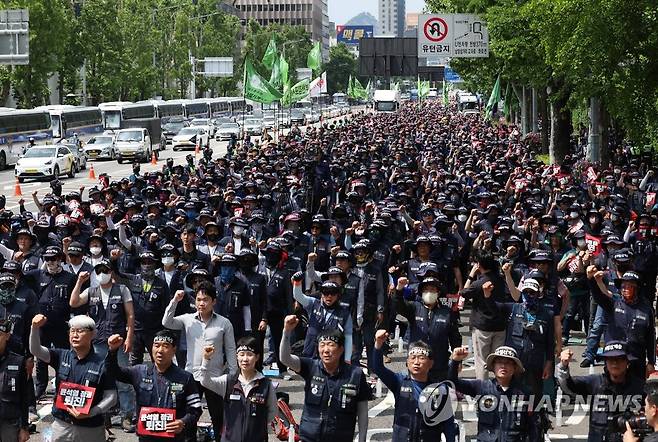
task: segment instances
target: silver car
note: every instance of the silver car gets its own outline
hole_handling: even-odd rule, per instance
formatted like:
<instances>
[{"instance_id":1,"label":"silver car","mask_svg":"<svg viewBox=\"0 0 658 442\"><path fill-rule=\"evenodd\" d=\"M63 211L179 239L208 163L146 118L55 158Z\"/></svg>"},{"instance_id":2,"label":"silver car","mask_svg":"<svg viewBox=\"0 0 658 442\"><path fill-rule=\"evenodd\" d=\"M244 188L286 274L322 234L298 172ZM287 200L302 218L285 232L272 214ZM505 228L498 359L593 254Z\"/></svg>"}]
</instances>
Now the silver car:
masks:
<instances>
[{"instance_id":1,"label":"silver car","mask_svg":"<svg viewBox=\"0 0 658 442\"><path fill-rule=\"evenodd\" d=\"M99 160L100 159L105 159L114 160L116 155L115 144L113 135L104 135L106 134L93 137L86 143L83 149L89 159Z\"/></svg>"},{"instance_id":2,"label":"silver car","mask_svg":"<svg viewBox=\"0 0 658 442\"><path fill-rule=\"evenodd\" d=\"M74 143L64 140L56 144L68 147L72 154L74 155L75 161L76 172L82 170L86 170L87 166L87 157L86 153L83 148L80 147Z\"/></svg>"},{"instance_id":3,"label":"silver car","mask_svg":"<svg viewBox=\"0 0 658 442\"><path fill-rule=\"evenodd\" d=\"M219 141L220 140L230 140L233 136L237 139L241 139L242 131L240 125L236 123L222 123L217 129L215 135L215 139Z\"/></svg>"},{"instance_id":4,"label":"silver car","mask_svg":"<svg viewBox=\"0 0 658 442\"><path fill-rule=\"evenodd\" d=\"M263 130L263 126L260 119L254 118L250 118L245 120L244 129L246 135L255 136L260 135Z\"/></svg>"}]
</instances>

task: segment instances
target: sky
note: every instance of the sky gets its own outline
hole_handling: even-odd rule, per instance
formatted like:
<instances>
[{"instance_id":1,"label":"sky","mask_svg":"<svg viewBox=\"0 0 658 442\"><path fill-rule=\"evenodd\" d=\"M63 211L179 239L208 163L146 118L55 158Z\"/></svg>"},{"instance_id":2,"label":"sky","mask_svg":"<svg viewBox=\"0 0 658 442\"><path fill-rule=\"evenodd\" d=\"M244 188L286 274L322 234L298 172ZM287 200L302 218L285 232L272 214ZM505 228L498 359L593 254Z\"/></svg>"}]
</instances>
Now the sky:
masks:
<instances>
[{"instance_id":1,"label":"sky","mask_svg":"<svg viewBox=\"0 0 658 442\"><path fill-rule=\"evenodd\" d=\"M362 12L369 12L376 18L378 17L377 12L378 0L328 0L329 20L339 25L344 23L348 20ZM425 0L406 0L406 12L421 12L425 4Z\"/></svg>"}]
</instances>

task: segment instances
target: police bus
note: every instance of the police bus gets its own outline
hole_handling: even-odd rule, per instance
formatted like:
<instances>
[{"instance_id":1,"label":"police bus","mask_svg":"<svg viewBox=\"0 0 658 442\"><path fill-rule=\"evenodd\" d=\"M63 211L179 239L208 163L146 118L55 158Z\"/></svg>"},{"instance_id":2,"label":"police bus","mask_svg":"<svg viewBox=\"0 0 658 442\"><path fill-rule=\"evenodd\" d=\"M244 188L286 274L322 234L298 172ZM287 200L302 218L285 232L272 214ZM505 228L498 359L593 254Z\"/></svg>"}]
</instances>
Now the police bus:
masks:
<instances>
[{"instance_id":1,"label":"police bus","mask_svg":"<svg viewBox=\"0 0 658 442\"><path fill-rule=\"evenodd\" d=\"M72 138L76 133L79 139L84 140L88 139L97 134L102 133L103 129L103 122L101 110L97 107L83 107L68 105L50 105L37 108L39 110L45 110L50 114L51 120L52 135L54 139L65 139Z\"/></svg>"},{"instance_id":2,"label":"police bus","mask_svg":"<svg viewBox=\"0 0 658 442\"><path fill-rule=\"evenodd\" d=\"M229 101L224 98L214 98L208 100L208 104L211 118L223 117L227 117L231 116L231 109Z\"/></svg>"},{"instance_id":3,"label":"police bus","mask_svg":"<svg viewBox=\"0 0 658 442\"><path fill-rule=\"evenodd\" d=\"M109 102L99 104L98 108L102 111L103 119L103 128L107 130L119 130L125 126L125 121L137 119L149 119L156 118L155 109L153 103L144 102L140 103L124 102Z\"/></svg>"},{"instance_id":4,"label":"police bus","mask_svg":"<svg viewBox=\"0 0 658 442\"><path fill-rule=\"evenodd\" d=\"M236 117L242 117L243 113L247 113L252 110L250 105L247 105L244 99L240 97L226 97L224 98L229 104L231 112L231 116Z\"/></svg>"},{"instance_id":5,"label":"police bus","mask_svg":"<svg viewBox=\"0 0 658 442\"><path fill-rule=\"evenodd\" d=\"M30 138L33 138L37 144L43 144L52 142L52 137L51 119L50 115L47 111L33 109L31 110L16 110L0 111L0 170L4 170L7 166L15 164L27 145Z\"/></svg>"},{"instance_id":6,"label":"police bus","mask_svg":"<svg viewBox=\"0 0 658 442\"><path fill-rule=\"evenodd\" d=\"M209 108L208 104L207 99L195 99L191 100L184 100L185 117L189 119L200 118L209 118Z\"/></svg>"},{"instance_id":7,"label":"police bus","mask_svg":"<svg viewBox=\"0 0 658 442\"><path fill-rule=\"evenodd\" d=\"M170 100L166 101L162 100L150 100L148 101L138 102L141 103L153 104L155 111L155 116L160 119L162 123L166 123L172 117L183 117L185 113L184 105L182 100Z\"/></svg>"}]
</instances>

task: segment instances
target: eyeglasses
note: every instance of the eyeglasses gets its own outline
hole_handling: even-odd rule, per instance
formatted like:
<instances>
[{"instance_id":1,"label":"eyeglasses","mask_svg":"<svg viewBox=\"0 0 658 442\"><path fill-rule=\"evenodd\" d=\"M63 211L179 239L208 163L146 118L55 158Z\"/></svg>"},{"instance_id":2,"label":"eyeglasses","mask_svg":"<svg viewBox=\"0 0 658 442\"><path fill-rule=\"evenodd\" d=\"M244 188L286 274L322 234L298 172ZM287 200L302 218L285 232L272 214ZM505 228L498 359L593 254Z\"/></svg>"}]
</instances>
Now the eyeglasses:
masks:
<instances>
[{"instance_id":1,"label":"eyeglasses","mask_svg":"<svg viewBox=\"0 0 658 442\"><path fill-rule=\"evenodd\" d=\"M91 331L91 329L87 328L73 328L69 329L69 334L74 335L80 335Z\"/></svg>"},{"instance_id":2,"label":"eyeglasses","mask_svg":"<svg viewBox=\"0 0 658 442\"><path fill-rule=\"evenodd\" d=\"M324 292L323 291L322 296L338 296L338 293L336 292Z\"/></svg>"}]
</instances>

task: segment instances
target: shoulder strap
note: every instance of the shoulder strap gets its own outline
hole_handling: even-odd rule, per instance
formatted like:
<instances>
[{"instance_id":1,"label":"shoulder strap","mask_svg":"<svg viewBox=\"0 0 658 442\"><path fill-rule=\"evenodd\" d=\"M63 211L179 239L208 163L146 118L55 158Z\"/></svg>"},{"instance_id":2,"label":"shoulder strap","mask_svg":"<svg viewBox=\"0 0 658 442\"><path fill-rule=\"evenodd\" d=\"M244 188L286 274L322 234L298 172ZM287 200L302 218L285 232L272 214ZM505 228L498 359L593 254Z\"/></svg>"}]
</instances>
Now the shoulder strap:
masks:
<instances>
[{"instance_id":1,"label":"shoulder strap","mask_svg":"<svg viewBox=\"0 0 658 442\"><path fill-rule=\"evenodd\" d=\"M235 385L238 380L239 375L237 373L228 375L226 385L226 389L224 397L224 400L227 400L231 394Z\"/></svg>"}]
</instances>

